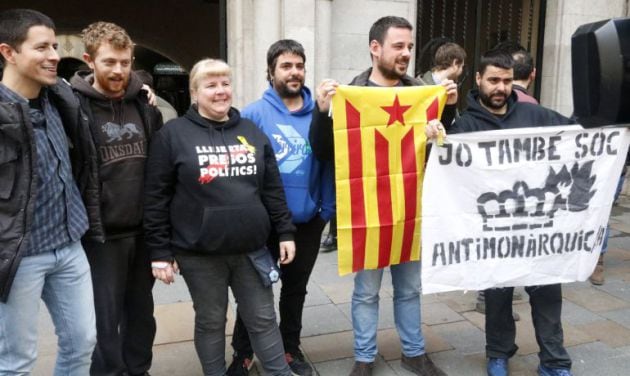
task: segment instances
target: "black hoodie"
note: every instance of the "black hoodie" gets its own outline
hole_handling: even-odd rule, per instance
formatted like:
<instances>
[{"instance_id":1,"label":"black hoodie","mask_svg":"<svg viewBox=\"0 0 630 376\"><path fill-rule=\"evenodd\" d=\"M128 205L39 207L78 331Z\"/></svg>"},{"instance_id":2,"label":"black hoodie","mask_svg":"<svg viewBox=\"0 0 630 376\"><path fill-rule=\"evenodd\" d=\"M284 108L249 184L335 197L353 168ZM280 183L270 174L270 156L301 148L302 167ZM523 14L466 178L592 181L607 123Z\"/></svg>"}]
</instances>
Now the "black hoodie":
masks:
<instances>
[{"instance_id":1,"label":"black hoodie","mask_svg":"<svg viewBox=\"0 0 630 376\"><path fill-rule=\"evenodd\" d=\"M148 105L145 93L141 91L142 83L135 73L131 72L123 98L112 99L100 93L93 87L94 77L90 71L79 71L71 78L71 83L80 100L82 109L88 116L90 140L93 149L82 158L93 158L92 153L96 154L96 176L77 178L87 208L90 221L90 229L85 237L101 241L103 236L110 238L139 234L142 230L144 169L148 152L147 147L152 133L161 127L162 123L158 110ZM95 181L97 186L94 190L81 183L89 180Z\"/></svg>"},{"instance_id":2,"label":"black hoodie","mask_svg":"<svg viewBox=\"0 0 630 376\"><path fill-rule=\"evenodd\" d=\"M518 128L539 126L560 125L574 124L573 121L556 112L537 104L521 102L518 102L514 90L507 100L507 110L504 116L498 116L491 113L479 104L479 92L476 88L469 92L467 99L468 107L447 132L452 134L459 133L492 130Z\"/></svg>"},{"instance_id":3,"label":"black hoodie","mask_svg":"<svg viewBox=\"0 0 630 376\"><path fill-rule=\"evenodd\" d=\"M172 261L174 253L187 252L210 254L230 254L254 251L264 246L272 225L282 240L292 240L295 229L286 202L282 183L274 153L267 136L250 121L240 117L240 113L232 107L229 112L229 119L225 122L215 122L204 118L192 107L184 116L170 121L155 136L151 144L145 186L145 204L144 225L147 245L153 260Z\"/></svg>"}]
</instances>

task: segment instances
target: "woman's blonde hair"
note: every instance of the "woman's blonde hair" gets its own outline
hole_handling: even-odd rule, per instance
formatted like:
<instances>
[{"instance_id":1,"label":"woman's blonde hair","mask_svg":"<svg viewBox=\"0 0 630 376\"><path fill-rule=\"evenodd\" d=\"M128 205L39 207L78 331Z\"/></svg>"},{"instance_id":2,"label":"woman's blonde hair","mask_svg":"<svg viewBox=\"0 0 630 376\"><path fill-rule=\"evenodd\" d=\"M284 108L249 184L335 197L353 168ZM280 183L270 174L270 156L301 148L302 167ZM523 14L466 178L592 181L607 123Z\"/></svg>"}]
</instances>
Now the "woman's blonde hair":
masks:
<instances>
[{"instance_id":1,"label":"woman's blonde hair","mask_svg":"<svg viewBox=\"0 0 630 376\"><path fill-rule=\"evenodd\" d=\"M189 87L191 91L196 91L199 81L204 78L214 76L227 76L231 78L231 68L224 60L207 58L199 61L194 65L190 73L189 80Z\"/></svg>"}]
</instances>

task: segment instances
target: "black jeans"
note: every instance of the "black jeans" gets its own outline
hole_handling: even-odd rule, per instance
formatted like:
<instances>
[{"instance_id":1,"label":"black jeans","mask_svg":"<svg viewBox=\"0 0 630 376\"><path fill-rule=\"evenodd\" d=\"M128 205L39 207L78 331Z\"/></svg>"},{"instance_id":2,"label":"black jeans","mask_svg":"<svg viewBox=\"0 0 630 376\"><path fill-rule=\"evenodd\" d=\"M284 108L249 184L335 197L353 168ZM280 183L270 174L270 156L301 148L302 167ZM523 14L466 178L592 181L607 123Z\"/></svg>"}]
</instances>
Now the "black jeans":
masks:
<instances>
[{"instance_id":1,"label":"black jeans","mask_svg":"<svg viewBox=\"0 0 630 376\"><path fill-rule=\"evenodd\" d=\"M294 354L299 352L303 308L307 291L306 287L318 255L321 236L326 222L317 215L308 222L295 224L297 229L295 234L296 256L292 263L281 266L281 273L282 286L280 292L279 308L280 312L280 329L285 351ZM238 312L233 335L232 346L237 353L250 357L253 353L248 334ZM268 244L276 259L278 256L278 237L271 235Z\"/></svg>"},{"instance_id":2,"label":"black jeans","mask_svg":"<svg viewBox=\"0 0 630 376\"><path fill-rule=\"evenodd\" d=\"M152 358L152 348L156 330L156 323L153 315L154 307L152 292L154 281L151 271L149 256L144 246L144 238L140 235L105 241L105 243L82 241L90 265L93 284L96 317L97 343L92 358L90 375L120 375L124 372L131 374L142 374L150 369Z\"/></svg>"},{"instance_id":3,"label":"black jeans","mask_svg":"<svg viewBox=\"0 0 630 376\"><path fill-rule=\"evenodd\" d=\"M195 316L194 343L205 376L221 376L225 374L225 327L228 302L228 286L232 289L247 329L252 337L252 344L264 369L266 375L275 376L285 376L292 375L284 355L281 338L276 321L272 288L263 286L260 276L246 254L222 255L189 255L179 254L175 256L192 297Z\"/></svg>"},{"instance_id":4,"label":"black jeans","mask_svg":"<svg viewBox=\"0 0 630 376\"><path fill-rule=\"evenodd\" d=\"M562 301L561 284L525 287L525 291L529 294L532 316L536 339L540 349L539 356L542 365L552 368L571 368L571 360L563 344L563 332L561 320ZM513 287L485 290L486 312L486 351L487 357L508 359L515 354L518 348L515 343L516 329L512 314Z\"/></svg>"}]
</instances>

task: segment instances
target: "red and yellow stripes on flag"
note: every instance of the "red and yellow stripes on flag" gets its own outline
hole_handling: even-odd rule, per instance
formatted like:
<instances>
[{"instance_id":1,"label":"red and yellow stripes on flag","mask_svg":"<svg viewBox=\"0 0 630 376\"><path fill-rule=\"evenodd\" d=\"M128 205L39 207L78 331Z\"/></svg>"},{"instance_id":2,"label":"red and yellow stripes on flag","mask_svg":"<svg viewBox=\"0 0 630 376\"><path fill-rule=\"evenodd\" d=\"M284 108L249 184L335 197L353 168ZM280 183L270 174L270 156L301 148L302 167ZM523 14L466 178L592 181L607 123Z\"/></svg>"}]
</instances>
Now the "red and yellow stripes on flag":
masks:
<instances>
[{"instance_id":1,"label":"red and yellow stripes on flag","mask_svg":"<svg viewBox=\"0 0 630 376\"><path fill-rule=\"evenodd\" d=\"M337 199L338 249L339 271L341 275L366 269L376 269L413 260L420 260L420 239L421 193L424 170L426 142L424 127L428 121L440 117L446 101L445 89L440 86L394 87L390 88L374 87L339 86L333 99L333 118Z\"/></svg>"}]
</instances>

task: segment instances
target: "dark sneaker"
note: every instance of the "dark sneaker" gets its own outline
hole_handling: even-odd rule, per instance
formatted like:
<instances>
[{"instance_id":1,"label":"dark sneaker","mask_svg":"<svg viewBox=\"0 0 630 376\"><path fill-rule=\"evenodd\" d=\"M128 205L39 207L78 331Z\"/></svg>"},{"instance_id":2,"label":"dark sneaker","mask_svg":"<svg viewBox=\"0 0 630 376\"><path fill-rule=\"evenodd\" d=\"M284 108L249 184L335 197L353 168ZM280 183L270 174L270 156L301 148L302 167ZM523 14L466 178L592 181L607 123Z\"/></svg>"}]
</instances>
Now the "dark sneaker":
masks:
<instances>
[{"instance_id":1,"label":"dark sneaker","mask_svg":"<svg viewBox=\"0 0 630 376\"><path fill-rule=\"evenodd\" d=\"M285 357L289 366L291 370L294 375L303 376L313 376L313 370L309 363L305 360L303 354L299 353L295 353L293 354L289 353L285 353Z\"/></svg>"},{"instance_id":2,"label":"dark sneaker","mask_svg":"<svg viewBox=\"0 0 630 376\"><path fill-rule=\"evenodd\" d=\"M350 376L371 376L372 374L372 370L374 367L374 362L365 362L355 361L354 365L349 375Z\"/></svg>"},{"instance_id":3,"label":"dark sneaker","mask_svg":"<svg viewBox=\"0 0 630 376\"><path fill-rule=\"evenodd\" d=\"M508 360L500 358L489 358L487 364L487 372L488 376L508 376Z\"/></svg>"},{"instance_id":4,"label":"dark sneaker","mask_svg":"<svg viewBox=\"0 0 630 376\"><path fill-rule=\"evenodd\" d=\"M320 248L322 252L331 252L337 249L337 237L330 233L329 232L325 239L321 242L320 247Z\"/></svg>"},{"instance_id":5,"label":"dark sneaker","mask_svg":"<svg viewBox=\"0 0 630 376\"><path fill-rule=\"evenodd\" d=\"M226 372L226 376L248 376L249 372L253 365L253 355L245 355L241 356L236 353L233 356L233 360Z\"/></svg>"},{"instance_id":6,"label":"dark sneaker","mask_svg":"<svg viewBox=\"0 0 630 376\"><path fill-rule=\"evenodd\" d=\"M540 376L572 376L572 374L569 369L563 368L553 368L547 367L541 364L540 364L538 368L538 372Z\"/></svg>"},{"instance_id":7,"label":"dark sneaker","mask_svg":"<svg viewBox=\"0 0 630 376\"><path fill-rule=\"evenodd\" d=\"M434 364L426 353L421 355L413 357L408 357L402 354L401 363L402 368L417 375L422 376L447 376L445 372L444 372Z\"/></svg>"}]
</instances>

